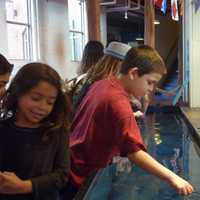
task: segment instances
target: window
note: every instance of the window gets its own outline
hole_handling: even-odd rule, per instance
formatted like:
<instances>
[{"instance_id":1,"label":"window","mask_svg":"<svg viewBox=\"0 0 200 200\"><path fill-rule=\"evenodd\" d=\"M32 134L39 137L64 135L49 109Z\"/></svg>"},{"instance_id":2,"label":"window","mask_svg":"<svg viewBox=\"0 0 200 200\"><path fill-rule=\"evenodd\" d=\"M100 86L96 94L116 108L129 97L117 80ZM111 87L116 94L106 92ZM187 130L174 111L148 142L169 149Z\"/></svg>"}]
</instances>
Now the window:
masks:
<instances>
[{"instance_id":1,"label":"window","mask_svg":"<svg viewBox=\"0 0 200 200\"><path fill-rule=\"evenodd\" d=\"M33 19L33 9L32 0L6 0L6 15L7 31L8 49L8 53L9 59L31 60L33 59L33 29L34 29L32 25Z\"/></svg>"},{"instance_id":2,"label":"window","mask_svg":"<svg viewBox=\"0 0 200 200\"><path fill-rule=\"evenodd\" d=\"M71 52L71 60L74 61L80 61L82 56L83 49L87 39L87 34L86 29L87 31L86 24L86 10L85 1L83 0L68 0L69 21L70 40Z\"/></svg>"}]
</instances>

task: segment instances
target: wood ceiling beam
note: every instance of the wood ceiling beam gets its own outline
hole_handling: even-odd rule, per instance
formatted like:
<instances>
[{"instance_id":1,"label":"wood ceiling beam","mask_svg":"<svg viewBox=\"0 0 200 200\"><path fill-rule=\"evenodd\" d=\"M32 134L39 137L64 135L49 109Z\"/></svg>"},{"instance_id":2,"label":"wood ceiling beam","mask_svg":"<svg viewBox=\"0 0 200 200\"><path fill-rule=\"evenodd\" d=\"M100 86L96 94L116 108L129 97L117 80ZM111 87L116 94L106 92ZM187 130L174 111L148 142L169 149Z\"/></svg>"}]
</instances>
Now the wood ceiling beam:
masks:
<instances>
[{"instance_id":1,"label":"wood ceiling beam","mask_svg":"<svg viewBox=\"0 0 200 200\"><path fill-rule=\"evenodd\" d=\"M145 0L144 3L144 42L145 44L150 46L154 48L155 48L155 24L154 26L155 15L154 4L153 0Z\"/></svg>"}]
</instances>

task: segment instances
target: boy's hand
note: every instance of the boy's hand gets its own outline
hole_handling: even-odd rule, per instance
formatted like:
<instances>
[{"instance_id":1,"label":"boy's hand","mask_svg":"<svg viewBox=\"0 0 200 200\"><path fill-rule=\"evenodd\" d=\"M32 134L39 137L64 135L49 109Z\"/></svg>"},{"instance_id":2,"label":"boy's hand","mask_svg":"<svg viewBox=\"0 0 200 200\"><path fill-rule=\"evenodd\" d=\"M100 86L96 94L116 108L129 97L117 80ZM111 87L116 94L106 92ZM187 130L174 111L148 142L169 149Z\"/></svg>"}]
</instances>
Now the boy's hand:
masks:
<instances>
[{"instance_id":1,"label":"boy's hand","mask_svg":"<svg viewBox=\"0 0 200 200\"><path fill-rule=\"evenodd\" d=\"M173 176L169 181L170 185L174 187L177 190L178 194L183 195L190 195L194 190L193 186L190 183L178 176Z\"/></svg>"},{"instance_id":2,"label":"boy's hand","mask_svg":"<svg viewBox=\"0 0 200 200\"><path fill-rule=\"evenodd\" d=\"M134 117L137 118L144 117L144 113L141 112L141 111L137 111L133 113Z\"/></svg>"},{"instance_id":3,"label":"boy's hand","mask_svg":"<svg viewBox=\"0 0 200 200\"><path fill-rule=\"evenodd\" d=\"M32 185L31 181L27 180L26 181L22 180L13 173L11 172L0 172L0 193L5 194L14 194L31 193L32 191Z\"/></svg>"},{"instance_id":4,"label":"boy's hand","mask_svg":"<svg viewBox=\"0 0 200 200\"><path fill-rule=\"evenodd\" d=\"M144 150L140 150L136 152L134 152L127 157L134 163L138 165L138 166L152 174L156 175L156 176L161 178L166 181L177 190L177 192L181 195L190 195L194 190L192 185L183 179L167 168L153 158L146 152L142 151Z\"/></svg>"}]
</instances>

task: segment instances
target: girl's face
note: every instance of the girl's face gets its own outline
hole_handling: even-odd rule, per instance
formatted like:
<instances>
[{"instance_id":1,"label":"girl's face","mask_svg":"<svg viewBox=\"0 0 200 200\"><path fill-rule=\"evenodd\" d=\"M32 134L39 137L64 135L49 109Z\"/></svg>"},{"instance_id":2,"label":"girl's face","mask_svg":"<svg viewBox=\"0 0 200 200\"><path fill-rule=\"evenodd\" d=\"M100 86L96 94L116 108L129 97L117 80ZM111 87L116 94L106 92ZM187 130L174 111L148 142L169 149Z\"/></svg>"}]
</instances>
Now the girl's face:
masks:
<instances>
[{"instance_id":1,"label":"girl's face","mask_svg":"<svg viewBox=\"0 0 200 200\"><path fill-rule=\"evenodd\" d=\"M10 75L10 73L5 73L7 74L0 75L0 97L1 99L1 95L2 97L5 92L6 85L9 81Z\"/></svg>"},{"instance_id":2,"label":"girl's face","mask_svg":"<svg viewBox=\"0 0 200 200\"><path fill-rule=\"evenodd\" d=\"M31 128L39 126L41 121L47 117L51 112L54 106L54 104L56 100L58 92L56 88L52 85L45 81L40 81L38 84L29 91L20 97L19 96L18 102L18 106L16 114L16 125L23 127L26 127Z\"/></svg>"}]
</instances>

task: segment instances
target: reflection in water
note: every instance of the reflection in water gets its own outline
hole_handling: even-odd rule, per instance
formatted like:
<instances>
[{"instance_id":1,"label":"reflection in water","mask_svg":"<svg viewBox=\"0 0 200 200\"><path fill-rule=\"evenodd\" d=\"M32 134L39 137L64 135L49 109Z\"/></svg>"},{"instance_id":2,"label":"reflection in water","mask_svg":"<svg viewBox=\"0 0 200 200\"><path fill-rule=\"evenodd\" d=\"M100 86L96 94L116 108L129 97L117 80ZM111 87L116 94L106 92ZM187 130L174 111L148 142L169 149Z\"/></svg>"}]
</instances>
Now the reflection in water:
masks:
<instances>
[{"instance_id":1,"label":"reflection in water","mask_svg":"<svg viewBox=\"0 0 200 200\"><path fill-rule=\"evenodd\" d=\"M195 187L196 191L190 197L183 197L178 195L174 189L161 180L147 173L136 166L131 164L127 159L115 158L115 164L113 164L101 171L101 175L97 179L90 188L84 200L180 200L184 199L193 200L200 200L200 189L196 189L200 186L199 172L200 160L195 151L188 133L189 131L183 119L179 115L158 113L146 117L143 121L139 121L139 126L140 126L143 138L147 146L149 153L167 167L177 174L190 180Z\"/></svg>"},{"instance_id":2,"label":"reflection in water","mask_svg":"<svg viewBox=\"0 0 200 200\"><path fill-rule=\"evenodd\" d=\"M193 194L183 199L186 200L200 200L200 192L193 192Z\"/></svg>"}]
</instances>

